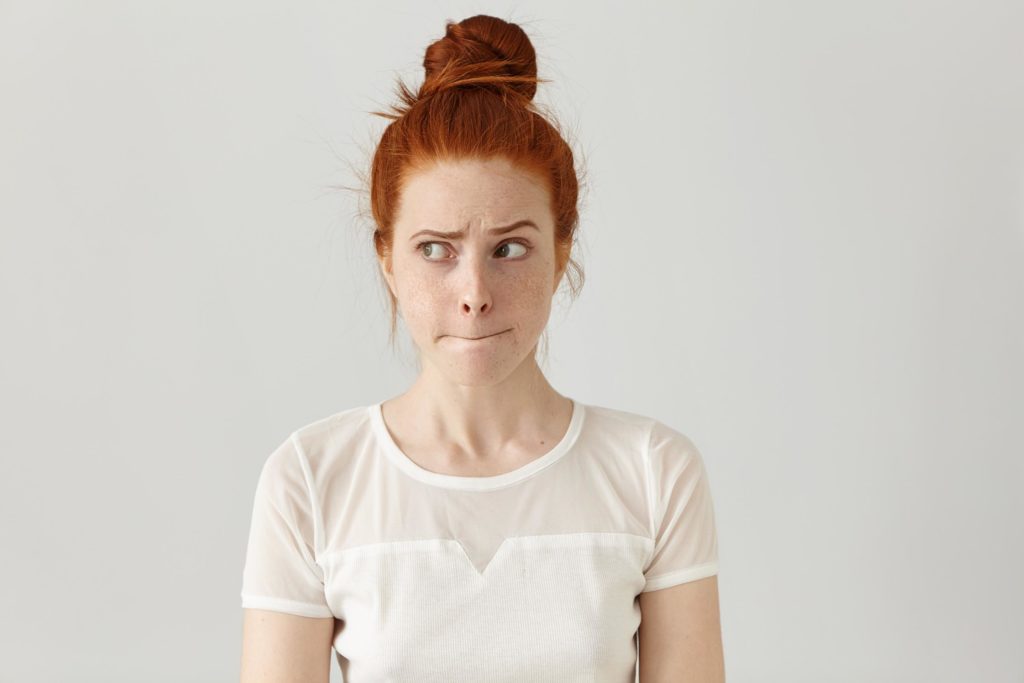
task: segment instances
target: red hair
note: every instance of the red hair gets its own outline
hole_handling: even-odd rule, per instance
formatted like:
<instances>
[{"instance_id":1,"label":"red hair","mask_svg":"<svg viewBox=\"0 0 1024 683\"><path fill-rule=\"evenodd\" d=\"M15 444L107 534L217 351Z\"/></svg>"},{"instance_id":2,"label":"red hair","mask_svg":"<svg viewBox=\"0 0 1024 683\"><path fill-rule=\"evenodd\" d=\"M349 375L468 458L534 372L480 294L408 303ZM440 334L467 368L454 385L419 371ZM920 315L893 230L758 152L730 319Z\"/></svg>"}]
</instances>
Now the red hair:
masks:
<instances>
[{"instance_id":1,"label":"red hair","mask_svg":"<svg viewBox=\"0 0 1024 683\"><path fill-rule=\"evenodd\" d=\"M392 121L385 129L375 151L370 171L370 206L375 227L373 238L375 250L380 258L389 258L393 245L395 220L404 179L437 161L504 157L518 167L534 174L549 188L554 226L556 272L564 267L577 273L579 283L568 277L573 297L582 282L582 269L570 256L579 220L578 207L579 184L572 151L554 119L541 113L532 101L538 84L536 56L531 42L520 26L492 16L476 15L456 23L447 21L445 36L428 45L424 58L425 80L415 94L399 79L397 92L401 101L388 112L371 112ZM396 323L397 301L385 282L391 306L391 338L393 343Z\"/></svg>"}]
</instances>

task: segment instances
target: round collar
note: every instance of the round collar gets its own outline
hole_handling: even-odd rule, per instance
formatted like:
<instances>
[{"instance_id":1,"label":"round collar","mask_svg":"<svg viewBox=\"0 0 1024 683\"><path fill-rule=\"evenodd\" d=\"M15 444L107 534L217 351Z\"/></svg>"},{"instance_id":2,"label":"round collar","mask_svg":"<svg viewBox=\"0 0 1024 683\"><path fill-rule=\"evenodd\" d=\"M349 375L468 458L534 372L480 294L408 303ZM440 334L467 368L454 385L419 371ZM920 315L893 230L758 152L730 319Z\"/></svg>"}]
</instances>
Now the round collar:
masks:
<instances>
[{"instance_id":1,"label":"round collar","mask_svg":"<svg viewBox=\"0 0 1024 683\"><path fill-rule=\"evenodd\" d=\"M553 464L563 457L571 448L576 441L582 429L585 411L585 405L570 397L573 405L571 420L565 433L557 444L545 454L516 469L499 475L487 476L463 476L443 474L428 470L415 463L399 448L388 430L383 418L381 402L368 406L368 411L374 432L380 443L386 456L406 474L425 483L445 488L476 491L498 489L524 480Z\"/></svg>"}]
</instances>

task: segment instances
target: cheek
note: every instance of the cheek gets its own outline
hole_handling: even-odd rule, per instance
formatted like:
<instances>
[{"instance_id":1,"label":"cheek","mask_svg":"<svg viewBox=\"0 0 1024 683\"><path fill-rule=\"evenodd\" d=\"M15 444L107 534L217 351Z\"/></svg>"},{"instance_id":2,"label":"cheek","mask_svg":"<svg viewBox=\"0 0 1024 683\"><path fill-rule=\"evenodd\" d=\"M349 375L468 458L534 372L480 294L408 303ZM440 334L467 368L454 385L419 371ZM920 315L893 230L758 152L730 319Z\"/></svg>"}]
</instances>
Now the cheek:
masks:
<instances>
[{"instance_id":1,"label":"cheek","mask_svg":"<svg viewBox=\"0 0 1024 683\"><path fill-rule=\"evenodd\" d=\"M510 311L514 311L514 316L525 321L533 317L540 325L542 320L546 321L550 306L553 289L553 278L545 267L512 273L502 287L503 297L495 292L495 302L499 304L503 303Z\"/></svg>"},{"instance_id":2,"label":"cheek","mask_svg":"<svg viewBox=\"0 0 1024 683\"><path fill-rule=\"evenodd\" d=\"M408 321L413 321L425 319L436 319L439 310L445 297L443 282L439 282L435 276L430 276L417 269L409 269L403 270L403 277L396 281L400 306L404 318Z\"/></svg>"},{"instance_id":3,"label":"cheek","mask_svg":"<svg viewBox=\"0 0 1024 683\"><path fill-rule=\"evenodd\" d=\"M524 272L511 275L508 282L505 291L509 292L511 297L525 304L535 303L544 299L550 294L551 280L545 272Z\"/></svg>"}]
</instances>

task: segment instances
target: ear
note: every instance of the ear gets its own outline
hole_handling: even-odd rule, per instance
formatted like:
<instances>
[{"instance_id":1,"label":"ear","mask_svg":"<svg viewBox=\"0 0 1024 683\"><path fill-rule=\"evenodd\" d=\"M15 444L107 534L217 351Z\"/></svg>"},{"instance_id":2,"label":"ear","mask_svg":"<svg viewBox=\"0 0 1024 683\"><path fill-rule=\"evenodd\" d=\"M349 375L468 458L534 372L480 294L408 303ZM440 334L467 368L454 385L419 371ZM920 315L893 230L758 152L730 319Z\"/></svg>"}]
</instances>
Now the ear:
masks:
<instances>
[{"instance_id":1,"label":"ear","mask_svg":"<svg viewBox=\"0 0 1024 683\"><path fill-rule=\"evenodd\" d=\"M566 270L566 266L562 265L564 266L555 273L553 288L552 293L553 294L557 291L562 278Z\"/></svg>"},{"instance_id":2,"label":"ear","mask_svg":"<svg viewBox=\"0 0 1024 683\"><path fill-rule=\"evenodd\" d=\"M392 268L392 263L390 255L385 255L387 256L377 258L384 278L392 295L397 299L397 295Z\"/></svg>"}]
</instances>

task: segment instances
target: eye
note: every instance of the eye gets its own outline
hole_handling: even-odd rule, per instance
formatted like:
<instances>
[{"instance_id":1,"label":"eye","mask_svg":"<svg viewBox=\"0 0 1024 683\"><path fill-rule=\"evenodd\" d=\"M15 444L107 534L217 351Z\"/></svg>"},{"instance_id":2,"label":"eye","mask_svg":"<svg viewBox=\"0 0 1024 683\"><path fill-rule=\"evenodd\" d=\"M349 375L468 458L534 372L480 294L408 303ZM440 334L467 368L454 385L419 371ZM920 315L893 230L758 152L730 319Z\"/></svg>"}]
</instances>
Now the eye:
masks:
<instances>
[{"instance_id":1,"label":"eye","mask_svg":"<svg viewBox=\"0 0 1024 683\"><path fill-rule=\"evenodd\" d=\"M513 240L506 242L499 246L498 251L500 251L506 247L519 246L523 248L523 252L519 255L521 256L526 254L529 250L528 246L522 242ZM515 256L515 254L512 255Z\"/></svg>"},{"instance_id":2,"label":"eye","mask_svg":"<svg viewBox=\"0 0 1024 683\"><path fill-rule=\"evenodd\" d=\"M422 252L425 247L433 245L440 245L443 243L439 242L426 241L424 242L420 242L417 246L417 250ZM431 257L427 256L427 261L437 261L442 259L429 258Z\"/></svg>"},{"instance_id":3,"label":"eye","mask_svg":"<svg viewBox=\"0 0 1024 683\"><path fill-rule=\"evenodd\" d=\"M425 256L426 260L431 261L439 262L444 260L444 258L432 258L430 253L425 252L425 247L441 246L445 243L436 241L424 241L417 244L417 250L421 252ZM523 251L519 254L512 254L512 256L522 256L529 252L529 245L520 240L510 240L500 245L497 250L499 252L508 247L517 246L522 247ZM435 251L432 247L429 251L434 252Z\"/></svg>"}]
</instances>

